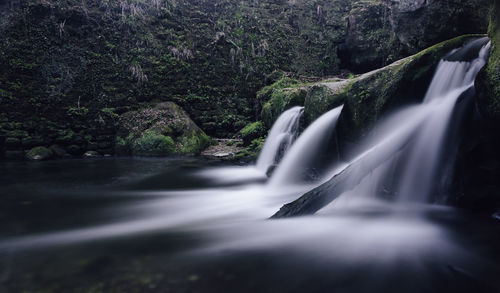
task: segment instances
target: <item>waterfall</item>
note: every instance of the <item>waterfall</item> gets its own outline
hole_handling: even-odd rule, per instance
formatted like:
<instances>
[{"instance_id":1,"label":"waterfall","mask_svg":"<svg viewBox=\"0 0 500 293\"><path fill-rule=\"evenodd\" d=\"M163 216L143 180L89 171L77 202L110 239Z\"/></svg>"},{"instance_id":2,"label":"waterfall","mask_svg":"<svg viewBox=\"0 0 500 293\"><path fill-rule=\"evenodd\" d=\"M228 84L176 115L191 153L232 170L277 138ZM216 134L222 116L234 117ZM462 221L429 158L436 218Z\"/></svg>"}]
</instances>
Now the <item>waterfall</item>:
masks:
<instances>
[{"instance_id":1,"label":"waterfall","mask_svg":"<svg viewBox=\"0 0 500 293\"><path fill-rule=\"evenodd\" d=\"M458 138L447 130L451 127L457 127L457 125L449 125L456 110L457 100L468 91L474 87L474 80L478 72L486 63L488 57L490 44L486 38L470 43L477 46L476 42L483 42L483 46L474 60L470 61L447 61L445 56L440 62L422 104L426 106L427 116L422 123L406 156L406 165L402 172L397 193L401 201L412 201L423 202L431 200L439 202L439 198L431 198L433 191L437 186L444 167L443 162L451 164L455 155L450 155L458 143ZM468 56L471 46L470 45L458 50L452 55ZM461 116L456 121L462 121Z\"/></svg>"},{"instance_id":2,"label":"waterfall","mask_svg":"<svg viewBox=\"0 0 500 293\"><path fill-rule=\"evenodd\" d=\"M255 165L240 167L229 167L207 168L194 173L197 175L205 178L209 178L214 181L223 184L231 184L262 180L266 179L266 172L270 166L277 164L293 143L298 135L300 119L303 113L303 107L298 106L287 110L280 115L273 125L269 133Z\"/></svg>"},{"instance_id":3,"label":"waterfall","mask_svg":"<svg viewBox=\"0 0 500 293\"><path fill-rule=\"evenodd\" d=\"M359 181L365 176L370 177L365 179L355 188L354 193L359 196L382 196L391 195L396 197L401 202L440 202L443 191L439 189L443 180L447 175L446 167L453 164L457 148L460 123L464 111L460 111L458 104L469 105L458 101L473 89L475 76L485 64L488 57L490 45L487 37L472 42L460 49L454 50L440 61L423 101L420 105L409 107L391 116L383 123L379 123L376 137L372 143L364 143L366 149L350 163L357 168L351 171L350 180ZM370 171L366 171L366 166L374 166L374 161L381 165ZM473 53L475 58L470 58Z\"/></svg>"},{"instance_id":4,"label":"waterfall","mask_svg":"<svg viewBox=\"0 0 500 293\"><path fill-rule=\"evenodd\" d=\"M304 108L298 106L290 109L282 113L275 122L269 134L259 155L256 165L257 169L266 172L269 166L277 163L282 156L292 144L297 136L299 128L299 122Z\"/></svg>"},{"instance_id":5,"label":"waterfall","mask_svg":"<svg viewBox=\"0 0 500 293\"><path fill-rule=\"evenodd\" d=\"M272 186L278 186L286 184L295 184L304 180L309 174L304 174L313 171L315 161L321 159L320 156L328 144L341 112L343 105L324 114L312 123L299 137L285 156L268 183Z\"/></svg>"},{"instance_id":6,"label":"waterfall","mask_svg":"<svg viewBox=\"0 0 500 293\"><path fill-rule=\"evenodd\" d=\"M391 115L378 123L375 128L377 132L359 143L358 155L347 164L330 175L330 180L307 193L298 199L283 206L272 218L278 218L311 214L316 212L338 198L336 207L373 201L366 196L397 200L402 203L444 202L458 148L461 130L465 116L471 107L474 90L474 79L488 59L491 44L488 38L482 38L453 51L441 60L422 103L418 105L410 106ZM287 168L294 166L287 159L302 155L295 150L303 144L301 136L287 156L277 172L283 170L280 179L295 178L287 173ZM305 155L310 155L310 150L304 150ZM271 178L271 183L279 180Z\"/></svg>"}]
</instances>

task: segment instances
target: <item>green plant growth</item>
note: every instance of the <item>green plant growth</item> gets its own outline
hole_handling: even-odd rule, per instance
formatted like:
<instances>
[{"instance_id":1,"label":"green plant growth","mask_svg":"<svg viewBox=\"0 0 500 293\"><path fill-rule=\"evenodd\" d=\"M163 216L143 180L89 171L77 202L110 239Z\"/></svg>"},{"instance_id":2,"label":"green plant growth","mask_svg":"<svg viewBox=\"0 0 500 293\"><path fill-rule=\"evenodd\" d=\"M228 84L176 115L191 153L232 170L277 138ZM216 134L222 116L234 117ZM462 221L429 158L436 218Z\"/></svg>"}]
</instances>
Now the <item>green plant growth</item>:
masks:
<instances>
[{"instance_id":1,"label":"green plant growth","mask_svg":"<svg viewBox=\"0 0 500 293\"><path fill-rule=\"evenodd\" d=\"M238 133L240 134L244 144L246 146L250 145L251 142L255 139L265 136L267 132L267 130L263 122L262 121L259 121L248 124Z\"/></svg>"},{"instance_id":2,"label":"green plant growth","mask_svg":"<svg viewBox=\"0 0 500 293\"><path fill-rule=\"evenodd\" d=\"M163 156L171 154L175 151L175 143L171 137L156 133L152 131L146 131L142 136L134 141L132 145L132 154L142 156Z\"/></svg>"}]
</instances>

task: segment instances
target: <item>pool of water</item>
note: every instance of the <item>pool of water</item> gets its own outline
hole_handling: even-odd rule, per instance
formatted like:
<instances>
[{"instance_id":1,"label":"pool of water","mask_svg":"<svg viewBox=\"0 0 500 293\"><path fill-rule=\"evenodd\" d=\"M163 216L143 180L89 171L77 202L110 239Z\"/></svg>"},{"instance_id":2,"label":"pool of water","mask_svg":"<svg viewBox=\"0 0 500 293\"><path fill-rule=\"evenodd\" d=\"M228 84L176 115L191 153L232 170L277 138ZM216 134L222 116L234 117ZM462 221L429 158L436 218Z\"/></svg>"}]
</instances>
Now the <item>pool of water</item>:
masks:
<instances>
[{"instance_id":1,"label":"pool of water","mask_svg":"<svg viewBox=\"0 0 500 293\"><path fill-rule=\"evenodd\" d=\"M500 292L500 221L488 215L479 215L443 206L413 205L396 205L370 197L358 196L355 190L345 194L314 216L280 220L268 220L282 205L295 199L314 186L268 186L266 177L251 166L236 166L229 163L195 158L104 158L99 159L38 162L2 162L0 166L0 292L292 292Z\"/></svg>"}]
</instances>

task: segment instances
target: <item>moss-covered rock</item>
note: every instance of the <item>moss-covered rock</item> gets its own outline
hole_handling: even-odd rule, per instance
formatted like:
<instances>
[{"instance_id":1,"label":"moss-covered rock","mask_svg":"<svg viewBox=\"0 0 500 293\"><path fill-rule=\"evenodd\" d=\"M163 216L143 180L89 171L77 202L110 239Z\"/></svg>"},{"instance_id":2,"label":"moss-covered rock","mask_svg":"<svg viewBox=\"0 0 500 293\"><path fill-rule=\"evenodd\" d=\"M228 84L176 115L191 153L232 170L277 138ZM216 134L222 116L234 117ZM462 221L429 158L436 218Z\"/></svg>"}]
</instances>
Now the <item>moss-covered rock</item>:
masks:
<instances>
[{"instance_id":1,"label":"moss-covered rock","mask_svg":"<svg viewBox=\"0 0 500 293\"><path fill-rule=\"evenodd\" d=\"M132 154L140 156L164 156L169 155L173 153L175 149L175 143L171 137L156 133L155 131L149 130L144 133L132 143Z\"/></svg>"},{"instance_id":2,"label":"moss-covered rock","mask_svg":"<svg viewBox=\"0 0 500 293\"><path fill-rule=\"evenodd\" d=\"M492 212L500 210L500 183L498 179L500 174L500 94L500 0L495 0L492 6L490 17L489 37L491 38L491 51L488 62L476 78L475 85L477 93L476 102L479 112L468 123L464 136L463 142L460 146L457 162L456 173L454 184L454 195L451 199L454 204L471 209L477 209Z\"/></svg>"},{"instance_id":3,"label":"moss-covered rock","mask_svg":"<svg viewBox=\"0 0 500 293\"><path fill-rule=\"evenodd\" d=\"M265 138L260 137L262 138L253 139L252 142L246 148L239 152L235 155L235 159L240 161L241 162L248 162L255 161L257 158L265 142Z\"/></svg>"},{"instance_id":4,"label":"moss-covered rock","mask_svg":"<svg viewBox=\"0 0 500 293\"><path fill-rule=\"evenodd\" d=\"M119 154L130 154L144 156L163 156L173 154L198 154L210 145L211 140L189 117L182 108L171 102L164 102L154 106L137 111L129 112L122 115L119 120L119 128L118 135L116 139L116 152Z\"/></svg>"},{"instance_id":5,"label":"moss-covered rock","mask_svg":"<svg viewBox=\"0 0 500 293\"><path fill-rule=\"evenodd\" d=\"M391 111L408 104L419 102L424 96L439 60L449 51L483 35L466 35L442 42L412 56L405 58L383 68L348 79L332 79L306 84L294 84L295 88L276 89L277 95L271 96L271 100L290 101L298 89L302 92L304 109L304 121L309 124L327 111L342 104L344 107L337 127L338 137L343 143L339 146L346 152L349 144L356 141L367 134L379 119ZM270 120L268 112L263 111L263 121ZM276 119L281 112L277 111L270 116ZM276 107L284 110L285 107Z\"/></svg>"},{"instance_id":6,"label":"moss-covered rock","mask_svg":"<svg viewBox=\"0 0 500 293\"><path fill-rule=\"evenodd\" d=\"M257 99L263 103L261 114L261 117L267 128L271 128L274 123L281 113L291 107L304 104L306 92L301 86L303 84L298 80L285 76L274 83L261 89L257 94Z\"/></svg>"},{"instance_id":7,"label":"moss-covered rock","mask_svg":"<svg viewBox=\"0 0 500 293\"><path fill-rule=\"evenodd\" d=\"M267 130L263 122L262 121L258 121L249 124L242 129L239 133L242 139L245 146L248 146L255 139L266 136Z\"/></svg>"},{"instance_id":8,"label":"moss-covered rock","mask_svg":"<svg viewBox=\"0 0 500 293\"><path fill-rule=\"evenodd\" d=\"M500 1L495 0L490 15L489 37L491 38L491 53L487 64L479 74L476 80L477 98L479 109L484 118L490 122L492 126L496 125L500 129L500 15Z\"/></svg>"},{"instance_id":9,"label":"moss-covered rock","mask_svg":"<svg viewBox=\"0 0 500 293\"><path fill-rule=\"evenodd\" d=\"M26 157L29 160L36 161L40 161L50 159L53 155L53 153L51 149L45 147L39 146L33 148L27 152Z\"/></svg>"}]
</instances>

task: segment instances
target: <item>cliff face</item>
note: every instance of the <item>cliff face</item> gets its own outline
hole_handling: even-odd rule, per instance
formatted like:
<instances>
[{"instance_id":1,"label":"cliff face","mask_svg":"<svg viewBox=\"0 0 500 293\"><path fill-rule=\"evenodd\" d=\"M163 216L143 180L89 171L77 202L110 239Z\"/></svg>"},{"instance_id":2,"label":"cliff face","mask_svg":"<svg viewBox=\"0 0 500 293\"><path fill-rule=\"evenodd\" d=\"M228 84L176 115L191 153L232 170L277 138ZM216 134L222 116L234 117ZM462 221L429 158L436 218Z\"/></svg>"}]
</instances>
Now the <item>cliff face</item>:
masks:
<instances>
[{"instance_id":1,"label":"cliff face","mask_svg":"<svg viewBox=\"0 0 500 293\"><path fill-rule=\"evenodd\" d=\"M341 61L343 66L357 72L365 72L372 69L379 68L403 57L414 54L424 49L440 42L463 34L484 33L488 24L487 17L491 0L446 1L440 0L383 0L381 1L356 1L352 6L347 18L347 28L346 41L340 48Z\"/></svg>"},{"instance_id":2,"label":"cliff face","mask_svg":"<svg viewBox=\"0 0 500 293\"><path fill-rule=\"evenodd\" d=\"M491 39L491 50L488 62L476 78L475 85L477 91L476 98L477 112L475 117L469 123L469 129L465 136L461 149L457 171L456 185L459 196L457 200L458 204L469 207L475 207L483 209L491 209L500 208L500 197L498 196L500 172L500 137L499 133L500 125L500 23L499 15L500 11L500 1L494 0L490 14L489 35Z\"/></svg>"},{"instance_id":3,"label":"cliff face","mask_svg":"<svg viewBox=\"0 0 500 293\"><path fill-rule=\"evenodd\" d=\"M46 145L59 142L85 149L88 144L102 144L107 149L113 149L117 117L146 103L171 101L181 106L208 135L228 137L259 116L263 102L255 97L257 90L273 81L275 71L284 71L296 76L328 76L340 74L345 70L359 72L381 67L439 41L468 32L484 32L486 28L483 12L488 1L435 1L343 0L253 1L207 0L97 1L5 0L0 2L0 88L0 139L9 150L21 151L34 145Z\"/></svg>"}]
</instances>

